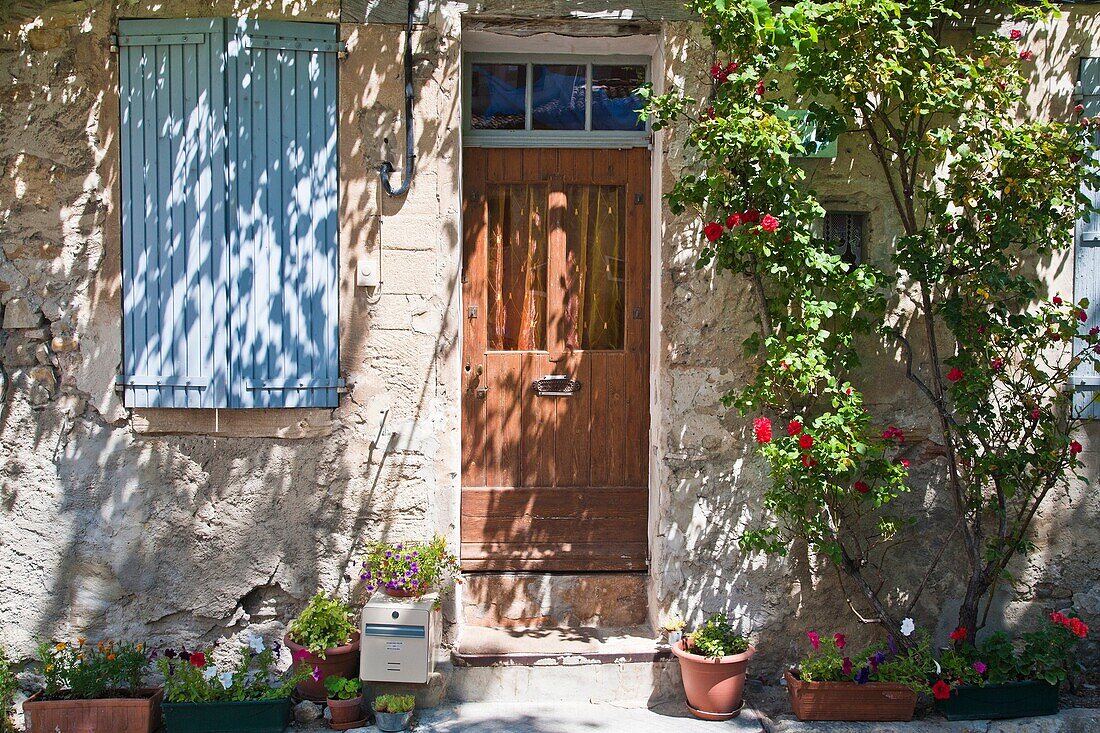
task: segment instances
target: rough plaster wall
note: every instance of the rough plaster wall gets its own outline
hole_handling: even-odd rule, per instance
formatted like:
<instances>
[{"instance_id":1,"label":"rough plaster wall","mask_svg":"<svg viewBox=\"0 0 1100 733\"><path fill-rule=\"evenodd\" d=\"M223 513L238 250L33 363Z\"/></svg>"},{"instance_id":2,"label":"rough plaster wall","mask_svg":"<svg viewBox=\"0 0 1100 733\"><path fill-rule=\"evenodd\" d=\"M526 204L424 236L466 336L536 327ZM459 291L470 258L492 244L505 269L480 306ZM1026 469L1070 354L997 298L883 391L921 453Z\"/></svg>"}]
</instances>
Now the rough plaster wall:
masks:
<instances>
[{"instance_id":1,"label":"rough plaster wall","mask_svg":"<svg viewBox=\"0 0 1100 733\"><path fill-rule=\"evenodd\" d=\"M755 454L748 421L720 405L721 394L748 381L751 369L741 354L740 342L753 330L754 305L747 282L728 273L694 270L702 222L676 219L666 207L663 212L661 250L661 337L658 343L657 486L659 509L653 553L653 616L658 620L680 613L693 622L715 611L728 611L757 636L759 651L753 668L771 679L800 655L802 634L809 629L845 631L859 640L875 633L857 623L833 574L807 558L804 547L795 546L786 560L744 556L736 545L739 533L761 519L760 495L769 480ZM1040 549L1014 568L1018 584L999 594L990 618L994 627L1018 628L1037 621L1045 611L1075 605L1089 624L1100 622L1100 501L1090 488L1077 484L1065 496L1051 497L1036 519L1034 537ZM913 489L906 503L930 510L931 521L911 531L890 579L903 595L916 589L941 535L930 528L952 522L948 509L935 501L934 487L943 477L942 449L922 396L906 384L895 344L873 344L861 378L871 410L886 424L899 424L910 437L905 454L913 463ZM891 270L890 251L901 226L864 139L845 135L835 161L808 161L810 178L826 206L867 211L870 228L865 256L880 268ZM1100 17L1091 10L1074 10L1050 26L1029 30L1023 45L1037 50L1027 102L1042 114L1069 115L1078 53L1100 55ZM712 51L696 25L667 22L664 27L665 84L682 87L699 100L706 96ZM933 579L913 614L943 640L953 626L963 586L949 552L944 573ZM1038 266L1052 293L1072 293L1072 255L1068 252ZM662 182L666 192L683 169L682 130L673 129L665 136ZM1086 474L1097 479L1100 426L1090 425L1084 437ZM923 326L906 317L901 323L920 346ZM903 289L895 296L904 313L912 309L910 294ZM1089 641L1084 658L1095 663L1099 649Z\"/></svg>"},{"instance_id":2,"label":"rough plaster wall","mask_svg":"<svg viewBox=\"0 0 1100 733\"><path fill-rule=\"evenodd\" d=\"M337 1L258 3L213 0L142 6L82 2L55 4L37 17L0 26L0 303L3 307L2 363L14 386L0 407L0 619L0 641L17 659L28 660L38 639L76 635L146 637L153 645L208 642L256 624L272 637L317 589L346 589L364 542L384 535L394 539L452 531L457 468L456 325L450 313L457 308L457 28L450 16L437 13L417 37L417 179L407 199L382 201L375 170L386 157L403 167L402 26L343 26L350 56L340 63L341 227L341 366L352 386L336 411L179 412L149 411L131 417L111 388L120 363L117 90L108 38L118 17L235 16L332 20L339 14ZM354 287L354 263L380 256L384 282L379 294ZM231 436L302 435L295 440ZM223 434L212 435L216 418Z\"/></svg>"}]
</instances>

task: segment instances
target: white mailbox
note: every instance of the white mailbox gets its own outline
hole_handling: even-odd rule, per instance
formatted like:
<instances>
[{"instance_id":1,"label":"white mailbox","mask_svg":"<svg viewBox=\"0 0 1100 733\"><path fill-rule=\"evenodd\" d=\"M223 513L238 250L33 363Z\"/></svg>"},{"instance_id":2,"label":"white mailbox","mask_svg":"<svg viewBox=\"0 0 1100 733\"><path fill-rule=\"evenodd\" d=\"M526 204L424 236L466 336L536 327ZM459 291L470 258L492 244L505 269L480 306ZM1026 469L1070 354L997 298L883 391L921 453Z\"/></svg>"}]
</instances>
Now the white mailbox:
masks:
<instances>
[{"instance_id":1,"label":"white mailbox","mask_svg":"<svg viewBox=\"0 0 1100 733\"><path fill-rule=\"evenodd\" d=\"M363 608L361 624L361 645L360 678L367 682L426 683L434 668L434 648L439 639L438 614L433 610L438 594L430 594L419 598L397 598L381 595L374 596Z\"/></svg>"}]
</instances>

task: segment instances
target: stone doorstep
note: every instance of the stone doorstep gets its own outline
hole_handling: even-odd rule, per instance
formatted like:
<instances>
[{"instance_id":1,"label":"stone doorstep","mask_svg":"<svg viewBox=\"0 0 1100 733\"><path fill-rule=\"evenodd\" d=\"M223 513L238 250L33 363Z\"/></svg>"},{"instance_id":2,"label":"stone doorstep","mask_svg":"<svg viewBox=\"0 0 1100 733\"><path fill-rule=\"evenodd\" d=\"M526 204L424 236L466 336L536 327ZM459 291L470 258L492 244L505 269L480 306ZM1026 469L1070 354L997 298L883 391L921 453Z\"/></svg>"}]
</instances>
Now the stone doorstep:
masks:
<instances>
[{"instance_id":1,"label":"stone doorstep","mask_svg":"<svg viewBox=\"0 0 1100 733\"><path fill-rule=\"evenodd\" d=\"M512 628L465 626L460 633L458 642L451 655L455 667L539 666L598 664L649 663L667 661L672 657L668 645L658 639L648 626L620 628L590 627L558 627Z\"/></svg>"}]
</instances>

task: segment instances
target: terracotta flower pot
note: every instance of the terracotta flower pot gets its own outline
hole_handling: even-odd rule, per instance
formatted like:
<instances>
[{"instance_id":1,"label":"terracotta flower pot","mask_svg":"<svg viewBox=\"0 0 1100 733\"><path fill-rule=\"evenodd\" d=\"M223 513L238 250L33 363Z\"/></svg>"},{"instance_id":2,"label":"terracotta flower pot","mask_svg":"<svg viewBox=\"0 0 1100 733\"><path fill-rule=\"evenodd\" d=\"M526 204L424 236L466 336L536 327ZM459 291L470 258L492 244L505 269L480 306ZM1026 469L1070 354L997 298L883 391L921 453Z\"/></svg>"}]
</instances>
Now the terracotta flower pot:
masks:
<instances>
[{"instance_id":1,"label":"terracotta flower pot","mask_svg":"<svg viewBox=\"0 0 1100 733\"><path fill-rule=\"evenodd\" d=\"M916 693L908 687L894 683L869 682L861 685L854 682L804 682L791 669L785 675L791 707L800 721L908 721L912 719L917 699Z\"/></svg>"},{"instance_id":2,"label":"terracotta flower pot","mask_svg":"<svg viewBox=\"0 0 1100 733\"><path fill-rule=\"evenodd\" d=\"M355 630L349 643L338 647L327 649L323 658L310 652L305 662L318 668L320 672L320 679L308 678L297 686L297 691L300 696L313 701L323 701L327 699L327 691L324 686L324 681L327 677L335 675L350 678L358 677L359 667L360 633ZM294 655L306 648L294 642L288 634L284 637L284 642Z\"/></svg>"},{"instance_id":3,"label":"terracotta flower pot","mask_svg":"<svg viewBox=\"0 0 1100 733\"><path fill-rule=\"evenodd\" d=\"M755 653L755 648L751 646L743 653L717 658L710 658L687 652L684 640L671 646L671 651L679 660L684 688L689 708L696 717L706 720L727 720L738 715L743 704L743 692L748 662Z\"/></svg>"},{"instance_id":4,"label":"terracotta flower pot","mask_svg":"<svg viewBox=\"0 0 1100 733\"><path fill-rule=\"evenodd\" d=\"M365 716L362 707L362 695L348 700L328 699L327 704L331 714L330 727L337 730L344 729L354 722L357 726L365 723Z\"/></svg>"},{"instance_id":5,"label":"terracotta flower pot","mask_svg":"<svg viewBox=\"0 0 1100 733\"><path fill-rule=\"evenodd\" d=\"M120 733L153 733L161 727L163 688L136 690L134 696L85 700L43 700L41 692L34 695L23 703L27 733L54 733L58 731Z\"/></svg>"},{"instance_id":6,"label":"terracotta flower pot","mask_svg":"<svg viewBox=\"0 0 1100 733\"><path fill-rule=\"evenodd\" d=\"M382 585L382 589L385 595L397 598L418 598L431 592L431 588L428 584L416 589L389 589Z\"/></svg>"}]
</instances>

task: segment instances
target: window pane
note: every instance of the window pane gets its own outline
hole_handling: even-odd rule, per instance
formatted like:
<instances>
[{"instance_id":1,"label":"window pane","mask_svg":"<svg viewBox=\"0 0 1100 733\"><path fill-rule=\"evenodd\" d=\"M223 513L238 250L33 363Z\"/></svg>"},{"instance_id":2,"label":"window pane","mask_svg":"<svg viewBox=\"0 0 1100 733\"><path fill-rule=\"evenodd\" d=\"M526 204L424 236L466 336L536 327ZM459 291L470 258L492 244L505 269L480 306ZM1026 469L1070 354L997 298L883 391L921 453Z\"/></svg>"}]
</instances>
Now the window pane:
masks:
<instances>
[{"instance_id":1,"label":"window pane","mask_svg":"<svg viewBox=\"0 0 1100 733\"><path fill-rule=\"evenodd\" d=\"M620 65L598 66L593 65L592 70L592 130L613 130L644 131L645 125L638 117L638 112L643 106L642 99L634 92L645 83L645 67L640 65Z\"/></svg>"},{"instance_id":2,"label":"window pane","mask_svg":"<svg viewBox=\"0 0 1100 733\"><path fill-rule=\"evenodd\" d=\"M567 307L565 317L567 349L622 350L624 341L625 252L625 189L618 186L566 185L567 209L565 213Z\"/></svg>"},{"instance_id":3,"label":"window pane","mask_svg":"<svg viewBox=\"0 0 1100 733\"><path fill-rule=\"evenodd\" d=\"M517 351L546 350L547 259L548 253L546 210L548 191L545 186L519 185L495 185L487 190L489 222L488 243L488 343L490 349Z\"/></svg>"},{"instance_id":4,"label":"window pane","mask_svg":"<svg viewBox=\"0 0 1100 733\"><path fill-rule=\"evenodd\" d=\"M582 65L533 65L532 110L532 128L544 130L585 130L585 105L586 67Z\"/></svg>"},{"instance_id":5,"label":"window pane","mask_svg":"<svg viewBox=\"0 0 1100 733\"><path fill-rule=\"evenodd\" d=\"M865 215L860 213L840 212L827 212L824 219L824 239L836 244L836 253L846 262L856 266L862 262L862 252L864 233Z\"/></svg>"},{"instance_id":6,"label":"window pane","mask_svg":"<svg viewBox=\"0 0 1100 733\"><path fill-rule=\"evenodd\" d=\"M473 129L525 129L526 78L528 68L523 64L473 64L471 70L471 124Z\"/></svg>"}]
</instances>

